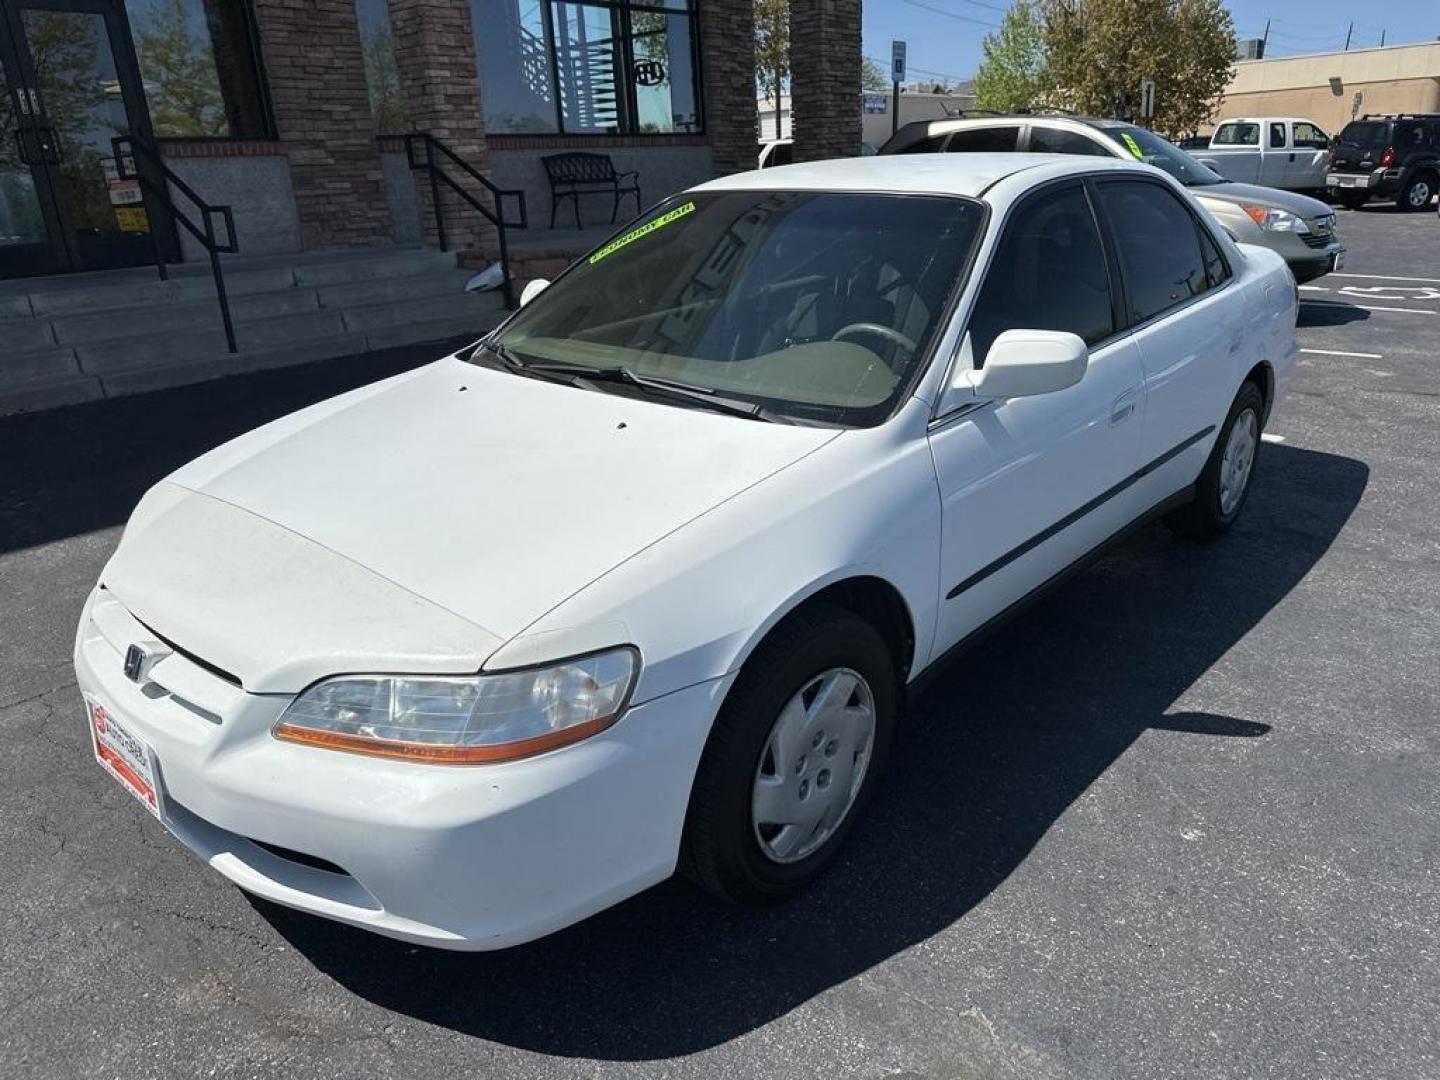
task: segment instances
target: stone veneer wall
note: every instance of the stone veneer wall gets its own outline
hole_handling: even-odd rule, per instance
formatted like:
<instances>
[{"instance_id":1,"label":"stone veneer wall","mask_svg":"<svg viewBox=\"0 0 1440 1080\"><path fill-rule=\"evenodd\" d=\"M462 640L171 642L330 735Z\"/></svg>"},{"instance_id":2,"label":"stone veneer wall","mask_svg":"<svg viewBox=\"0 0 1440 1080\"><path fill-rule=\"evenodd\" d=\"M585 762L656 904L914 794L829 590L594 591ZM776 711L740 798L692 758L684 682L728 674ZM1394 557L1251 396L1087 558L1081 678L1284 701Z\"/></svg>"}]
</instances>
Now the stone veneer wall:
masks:
<instances>
[{"instance_id":1,"label":"stone veneer wall","mask_svg":"<svg viewBox=\"0 0 1440 1080\"><path fill-rule=\"evenodd\" d=\"M706 134L711 147L715 176L754 169L757 163L757 113L755 88L754 17L753 0L698 0L701 44L701 63Z\"/></svg>"},{"instance_id":2,"label":"stone veneer wall","mask_svg":"<svg viewBox=\"0 0 1440 1080\"><path fill-rule=\"evenodd\" d=\"M255 9L278 134L288 153L301 234L305 248L388 244L391 225L380 157L373 133L354 0L255 0Z\"/></svg>"},{"instance_id":3,"label":"stone veneer wall","mask_svg":"<svg viewBox=\"0 0 1440 1080\"><path fill-rule=\"evenodd\" d=\"M855 105L861 92L861 0L790 0L790 37L792 124L795 162L858 155L862 136L862 119Z\"/></svg>"},{"instance_id":4,"label":"stone veneer wall","mask_svg":"<svg viewBox=\"0 0 1440 1080\"><path fill-rule=\"evenodd\" d=\"M432 134L479 172L488 176L488 153L469 0L390 0L397 69L406 112L413 130ZM441 196L450 248L460 251L488 246L494 228L453 192L442 187ZM421 201L421 223L427 243L437 243L429 182L423 171L413 176ZM493 210L493 198L479 185L441 157L446 172Z\"/></svg>"}]
</instances>

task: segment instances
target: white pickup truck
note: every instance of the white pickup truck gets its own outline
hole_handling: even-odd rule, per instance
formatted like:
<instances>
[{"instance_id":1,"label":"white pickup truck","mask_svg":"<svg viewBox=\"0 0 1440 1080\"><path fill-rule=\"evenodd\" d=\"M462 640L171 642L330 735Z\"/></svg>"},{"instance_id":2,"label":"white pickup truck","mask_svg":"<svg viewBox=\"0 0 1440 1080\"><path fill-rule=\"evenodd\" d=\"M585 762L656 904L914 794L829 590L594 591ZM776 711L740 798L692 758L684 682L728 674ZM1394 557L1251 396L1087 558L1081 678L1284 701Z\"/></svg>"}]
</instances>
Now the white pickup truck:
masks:
<instances>
[{"instance_id":1,"label":"white pickup truck","mask_svg":"<svg viewBox=\"0 0 1440 1080\"><path fill-rule=\"evenodd\" d=\"M1262 117L1228 119L1220 122L1212 136L1208 149L1193 151L1192 155L1229 180L1297 191L1316 190L1325 188L1330 138L1315 122L1299 118Z\"/></svg>"}]
</instances>

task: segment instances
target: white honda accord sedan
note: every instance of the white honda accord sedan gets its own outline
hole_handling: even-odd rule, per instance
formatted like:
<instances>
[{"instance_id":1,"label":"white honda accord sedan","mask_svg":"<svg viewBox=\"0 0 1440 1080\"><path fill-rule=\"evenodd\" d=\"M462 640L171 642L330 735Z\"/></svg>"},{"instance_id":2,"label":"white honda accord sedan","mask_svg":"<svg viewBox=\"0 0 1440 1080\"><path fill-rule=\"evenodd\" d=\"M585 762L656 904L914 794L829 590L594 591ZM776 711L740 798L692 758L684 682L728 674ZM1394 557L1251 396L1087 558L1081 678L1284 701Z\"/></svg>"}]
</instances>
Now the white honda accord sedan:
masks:
<instances>
[{"instance_id":1,"label":"white honda accord sedan","mask_svg":"<svg viewBox=\"0 0 1440 1080\"><path fill-rule=\"evenodd\" d=\"M1296 357L1296 288L1278 255L1234 244L1170 177L1137 162L1072 157L966 154L835 160L720 178L667 201L575 265L475 347L280 419L203 455L153 487L138 506L81 617L74 657L97 759L184 843L242 888L285 905L410 941L464 950L507 947L568 925L680 870L730 901L765 902L792 894L827 868L861 817L916 679L1126 529L1159 515L1186 538L1218 537L1243 510L1266 418Z\"/></svg>"}]
</instances>

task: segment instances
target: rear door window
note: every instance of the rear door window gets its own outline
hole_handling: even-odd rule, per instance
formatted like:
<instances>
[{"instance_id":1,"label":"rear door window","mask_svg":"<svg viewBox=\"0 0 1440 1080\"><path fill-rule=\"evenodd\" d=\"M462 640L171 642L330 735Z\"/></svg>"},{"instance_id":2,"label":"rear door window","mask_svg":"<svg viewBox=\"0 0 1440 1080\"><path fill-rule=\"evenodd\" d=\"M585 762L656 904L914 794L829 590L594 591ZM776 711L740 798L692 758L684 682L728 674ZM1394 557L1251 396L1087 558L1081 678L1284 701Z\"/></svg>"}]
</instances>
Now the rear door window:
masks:
<instances>
[{"instance_id":1,"label":"rear door window","mask_svg":"<svg viewBox=\"0 0 1440 1080\"><path fill-rule=\"evenodd\" d=\"M1230 122L1219 125L1212 139L1212 144L1218 146L1259 146L1259 124L1251 122Z\"/></svg>"},{"instance_id":2,"label":"rear door window","mask_svg":"<svg viewBox=\"0 0 1440 1080\"><path fill-rule=\"evenodd\" d=\"M1018 125L1004 125L995 127L973 128L962 129L952 133L946 152L1012 152L1017 149L1020 129Z\"/></svg>"},{"instance_id":3,"label":"rear door window","mask_svg":"<svg viewBox=\"0 0 1440 1080\"><path fill-rule=\"evenodd\" d=\"M999 333L1012 329L1035 329L1073 332L1092 345L1114 333L1109 275L1102 243L1086 192L1078 182L1032 196L1012 213L988 269L969 323L972 353L979 367Z\"/></svg>"},{"instance_id":4,"label":"rear door window","mask_svg":"<svg viewBox=\"0 0 1440 1080\"><path fill-rule=\"evenodd\" d=\"M1269 125L1269 147L1273 149L1284 149L1287 144L1287 138L1285 124L1276 122Z\"/></svg>"},{"instance_id":5,"label":"rear door window","mask_svg":"<svg viewBox=\"0 0 1440 1080\"><path fill-rule=\"evenodd\" d=\"M1043 127L1038 125L1031 125L1028 150L1038 153L1055 153L1100 156L1114 156L1094 138L1068 129Z\"/></svg>"},{"instance_id":6,"label":"rear door window","mask_svg":"<svg viewBox=\"0 0 1440 1080\"><path fill-rule=\"evenodd\" d=\"M1214 283L1202 252L1195 218L1173 193L1159 184L1136 180L1104 181L1097 185L1102 208L1113 235L1128 302L1128 322L1136 325L1211 289Z\"/></svg>"}]
</instances>

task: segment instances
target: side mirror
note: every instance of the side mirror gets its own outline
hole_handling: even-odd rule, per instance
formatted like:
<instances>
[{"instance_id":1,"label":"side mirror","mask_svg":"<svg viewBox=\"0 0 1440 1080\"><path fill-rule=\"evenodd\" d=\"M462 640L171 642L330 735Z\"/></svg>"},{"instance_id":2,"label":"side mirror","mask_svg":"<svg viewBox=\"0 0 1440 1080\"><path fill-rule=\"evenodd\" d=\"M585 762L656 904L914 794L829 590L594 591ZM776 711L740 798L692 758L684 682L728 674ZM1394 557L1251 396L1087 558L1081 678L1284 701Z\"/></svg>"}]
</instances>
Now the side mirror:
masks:
<instances>
[{"instance_id":1,"label":"side mirror","mask_svg":"<svg viewBox=\"0 0 1440 1080\"><path fill-rule=\"evenodd\" d=\"M982 368L963 370L956 375L955 389L968 388L978 400L1005 399L1039 395L1062 390L1079 383L1088 365L1088 347L1079 336L1066 332L1018 329L1002 332L991 345Z\"/></svg>"},{"instance_id":2,"label":"side mirror","mask_svg":"<svg viewBox=\"0 0 1440 1080\"><path fill-rule=\"evenodd\" d=\"M519 298L519 305L523 307L530 302L543 291L550 284L549 280L541 278L531 279L524 287Z\"/></svg>"}]
</instances>

